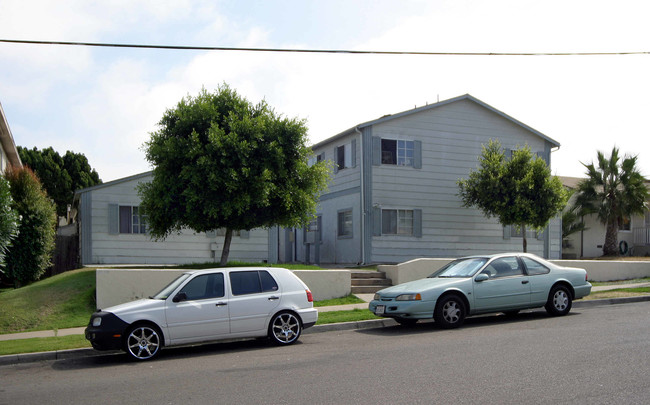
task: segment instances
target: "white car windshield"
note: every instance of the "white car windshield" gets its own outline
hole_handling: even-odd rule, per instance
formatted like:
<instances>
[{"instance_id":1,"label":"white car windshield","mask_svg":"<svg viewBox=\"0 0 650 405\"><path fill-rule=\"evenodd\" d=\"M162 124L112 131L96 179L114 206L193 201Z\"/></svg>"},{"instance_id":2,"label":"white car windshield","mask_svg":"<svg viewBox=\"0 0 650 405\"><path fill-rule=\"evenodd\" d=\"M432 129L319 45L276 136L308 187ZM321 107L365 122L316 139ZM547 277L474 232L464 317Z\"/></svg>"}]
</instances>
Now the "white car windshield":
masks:
<instances>
[{"instance_id":1,"label":"white car windshield","mask_svg":"<svg viewBox=\"0 0 650 405\"><path fill-rule=\"evenodd\" d=\"M158 299L163 300L167 299L172 292L191 275L188 273L184 273L177 278L165 287L158 293L156 295L149 297L152 299Z\"/></svg>"},{"instance_id":2,"label":"white car windshield","mask_svg":"<svg viewBox=\"0 0 650 405\"><path fill-rule=\"evenodd\" d=\"M466 259L460 259L452 262L445 266L440 270L428 277L439 277L443 278L460 277L470 277L484 265L489 260L486 258L468 258Z\"/></svg>"}]
</instances>

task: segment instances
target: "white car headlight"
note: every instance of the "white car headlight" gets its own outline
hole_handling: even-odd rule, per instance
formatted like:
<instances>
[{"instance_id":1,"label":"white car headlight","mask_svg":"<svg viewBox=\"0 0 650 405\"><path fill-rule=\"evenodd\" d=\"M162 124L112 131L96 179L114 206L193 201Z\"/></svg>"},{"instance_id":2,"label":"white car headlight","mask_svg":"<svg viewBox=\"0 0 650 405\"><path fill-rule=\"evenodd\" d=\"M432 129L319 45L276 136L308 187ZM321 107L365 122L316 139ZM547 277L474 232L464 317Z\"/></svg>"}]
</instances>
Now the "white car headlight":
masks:
<instances>
[{"instance_id":1,"label":"white car headlight","mask_svg":"<svg viewBox=\"0 0 650 405\"><path fill-rule=\"evenodd\" d=\"M93 317L92 326L95 327L99 327L101 325L102 319L101 317L95 317L94 319Z\"/></svg>"},{"instance_id":2,"label":"white car headlight","mask_svg":"<svg viewBox=\"0 0 650 405\"><path fill-rule=\"evenodd\" d=\"M395 300L398 301L410 301L421 300L421 295L418 293L414 294L404 294L397 296Z\"/></svg>"}]
</instances>

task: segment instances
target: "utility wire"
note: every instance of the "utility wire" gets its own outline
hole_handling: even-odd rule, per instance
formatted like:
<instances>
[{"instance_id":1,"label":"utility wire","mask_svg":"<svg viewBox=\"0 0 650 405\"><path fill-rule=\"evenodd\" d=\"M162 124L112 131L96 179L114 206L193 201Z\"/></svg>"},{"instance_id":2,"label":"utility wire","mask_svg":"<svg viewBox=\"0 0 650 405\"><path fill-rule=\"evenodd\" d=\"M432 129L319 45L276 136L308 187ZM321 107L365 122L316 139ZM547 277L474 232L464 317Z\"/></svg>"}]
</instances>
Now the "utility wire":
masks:
<instances>
[{"instance_id":1,"label":"utility wire","mask_svg":"<svg viewBox=\"0 0 650 405\"><path fill-rule=\"evenodd\" d=\"M0 39L0 42L21 44L52 45L125 48L148 49L178 50L219 51L275 52L294 53L316 53L339 54L363 54L386 55L415 55L438 56L604 56L627 55L645 55L650 54L650 51L616 52L437 52L403 51L375 51L353 50L318 49L265 48L235 47L191 46L169 45L120 44L112 43L77 42Z\"/></svg>"}]
</instances>

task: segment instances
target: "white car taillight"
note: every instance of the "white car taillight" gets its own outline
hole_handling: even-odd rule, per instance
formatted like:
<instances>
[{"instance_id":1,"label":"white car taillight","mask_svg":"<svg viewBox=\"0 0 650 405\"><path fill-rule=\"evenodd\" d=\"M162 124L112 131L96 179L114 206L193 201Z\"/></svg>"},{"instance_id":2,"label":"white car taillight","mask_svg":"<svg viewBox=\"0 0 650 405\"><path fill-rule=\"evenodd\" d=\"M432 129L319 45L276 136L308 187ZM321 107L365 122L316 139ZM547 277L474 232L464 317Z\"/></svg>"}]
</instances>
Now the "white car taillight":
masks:
<instances>
[{"instance_id":1,"label":"white car taillight","mask_svg":"<svg viewBox=\"0 0 650 405\"><path fill-rule=\"evenodd\" d=\"M313 296L310 290L306 289L308 290L305 290L307 295L308 302L313 302Z\"/></svg>"}]
</instances>

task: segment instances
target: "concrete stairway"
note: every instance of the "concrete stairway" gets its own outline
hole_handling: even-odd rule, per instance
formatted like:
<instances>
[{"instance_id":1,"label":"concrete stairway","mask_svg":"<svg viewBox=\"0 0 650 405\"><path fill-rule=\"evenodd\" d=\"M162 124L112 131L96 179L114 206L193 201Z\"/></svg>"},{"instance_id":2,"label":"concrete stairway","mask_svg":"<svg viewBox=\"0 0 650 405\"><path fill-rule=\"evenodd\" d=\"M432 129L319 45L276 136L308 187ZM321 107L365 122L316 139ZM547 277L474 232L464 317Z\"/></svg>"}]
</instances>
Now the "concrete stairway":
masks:
<instances>
[{"instance_id":1,"label":"concrete stairway","mask_svg":"<svg viewBox=\"0 0 650 405\"><path fill-rule=\"evenodd\" d=\"M391 280L386 278L386 274L384 272L372 271L360 271L351 273L351 294L360 294L364 293L371 294L392 285Z\"/></svg>"}]
</instances>

